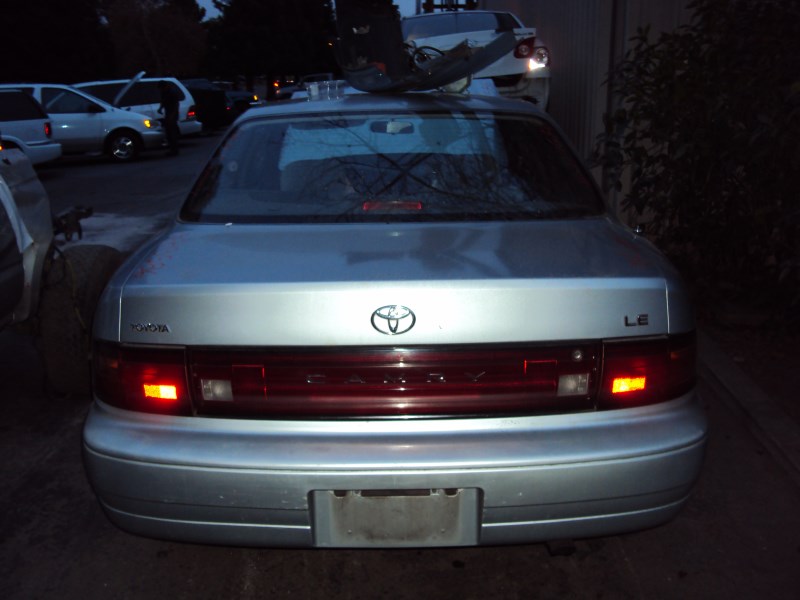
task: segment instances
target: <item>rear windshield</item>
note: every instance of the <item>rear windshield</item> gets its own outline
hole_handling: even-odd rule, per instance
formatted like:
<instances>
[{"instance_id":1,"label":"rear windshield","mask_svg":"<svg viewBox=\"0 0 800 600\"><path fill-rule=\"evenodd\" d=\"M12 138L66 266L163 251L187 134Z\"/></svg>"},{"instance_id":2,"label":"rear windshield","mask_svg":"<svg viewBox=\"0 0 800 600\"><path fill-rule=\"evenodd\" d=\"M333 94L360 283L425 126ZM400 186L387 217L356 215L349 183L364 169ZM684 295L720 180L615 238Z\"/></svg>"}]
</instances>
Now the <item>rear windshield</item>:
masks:
<instances>
[{"instance_id":1,"label":"rear windshield","mask_svg":"<svg viewBox=\"0 0 800 600\"><path fill-rule=\"evenodd\" d=\"M407 40L460 33L466 33L480 31L509 31L522 25L510 13L472 12L452 12L448 13L433 14L415 18L409 18L402 21L403 38Z\"/></svg>"},{"instance_id":2,"label":"rear windshield","mask_svg":"<svg viewBox=\"0 0 800 600\"><path fill-rule=\"evenodd\" d=\"M161 93L159 87L159 81L140 81L133 85L125 94L119 102L120 106L133 106L149 104L159 104L161 100ZM185 96L182 90L174 83L170 81L165 82L173 91L177 96L180 101L184 100Z\"/></svg>"},{"instance_id":3,"label":"rear windshield","mask_svg":"<svg viewBox=\"0 0 800 600\"><path fill-rule=\"evenodd\" d=\"M467 113L403 114L396 113L264 119L246 122L231 133L206 167L181 212L183 220L211 222L432 222L478 220L521 220L587 216L603 213L604 207L590 179L553 128L538 117Z\"/></svg>"},{"instance_id":4,"label":"rear windshield","mask_svg":"<svg viewBox=\"0 0 800 600\"><path fill-rule=\"evenodd\" d=\"M126 83L122 82L118 82L116 83L105 83L89 85L83 85L77 86L82 90L87 93L112 104L116 96Z\"/></svg>"},{"instance_id":5,"label":"rear windshield","mask_svg":"<svg viewBox=\"0 0 800 600\"><path fill-rule=\"evenodd\" d=\"M139 81L132 86L119 101L118 106L135 106L149 104L159 104L161 97L157 79L153 81ZM104 83L78 86L84 91L113 105L116 97L128 82L118 82L116 83ZM166 82L173 89L181 101L185 99L185 95L181 89L171 81Z\"/></svg>"},{"instance_id":6,"label":"rear windshield","mask_svg":"<svg viewBox=\"0 0 800 600\"><path fill-rule=\"evenodd\" d=\"M26 93L21 91L4 91L0 93L0 121L8 121L37 120L46 119L47 115L36 101Z\"/></svg>"}]
</instances>

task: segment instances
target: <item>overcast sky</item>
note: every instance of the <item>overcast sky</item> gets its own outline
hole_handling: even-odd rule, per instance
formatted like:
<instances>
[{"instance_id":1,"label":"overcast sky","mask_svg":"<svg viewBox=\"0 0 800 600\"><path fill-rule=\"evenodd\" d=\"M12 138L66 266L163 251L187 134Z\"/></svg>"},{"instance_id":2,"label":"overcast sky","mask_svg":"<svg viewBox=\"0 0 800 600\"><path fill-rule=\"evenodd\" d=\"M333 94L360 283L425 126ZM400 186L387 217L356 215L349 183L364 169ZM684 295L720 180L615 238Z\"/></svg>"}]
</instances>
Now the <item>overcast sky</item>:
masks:
<instances>
[{"instance_id":1,"label":"overcast sky","mask_svg":"<svg viewBox=\"0 0 800 600\"><path fill-rule=\"evenodd\" d=\"M414 14L416 2L415 0L395 0L395 4L400 8L400 13L404 16ZM197 0L200 6L206 9L207 18L215 18L218 14L213 5L212 0Z\"/></svg>"}]
</instances>

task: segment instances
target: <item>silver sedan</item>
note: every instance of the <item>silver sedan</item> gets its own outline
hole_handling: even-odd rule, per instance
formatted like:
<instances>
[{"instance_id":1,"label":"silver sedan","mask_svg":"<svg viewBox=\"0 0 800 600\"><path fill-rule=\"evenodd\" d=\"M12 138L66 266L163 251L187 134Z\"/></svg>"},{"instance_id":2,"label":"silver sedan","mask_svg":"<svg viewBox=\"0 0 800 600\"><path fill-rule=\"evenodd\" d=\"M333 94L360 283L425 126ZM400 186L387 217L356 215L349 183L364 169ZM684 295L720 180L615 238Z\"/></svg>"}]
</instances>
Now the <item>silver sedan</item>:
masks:
<instances>
[{"instance_id":1,"label":"silver sedan","mask_svg":"<svg viewBox=\"0 0 800 600\"><path fill-rule=\"evenodd\" d=\"M170 231L132 256L107 286L94 323L94 401L83 432L87 474L108 517L123 529L143 535L204 543L262 546L391 547L502 544L600 536L655 526L672 518L684 504L701 469L708 426L695 394L695 325L685 289L674 269L654 247L616 220L551 119L531 105L514 100L434 94L365 95L288 102L248 111L230 130L197 181Z\"/></svg>"}]
</instances>

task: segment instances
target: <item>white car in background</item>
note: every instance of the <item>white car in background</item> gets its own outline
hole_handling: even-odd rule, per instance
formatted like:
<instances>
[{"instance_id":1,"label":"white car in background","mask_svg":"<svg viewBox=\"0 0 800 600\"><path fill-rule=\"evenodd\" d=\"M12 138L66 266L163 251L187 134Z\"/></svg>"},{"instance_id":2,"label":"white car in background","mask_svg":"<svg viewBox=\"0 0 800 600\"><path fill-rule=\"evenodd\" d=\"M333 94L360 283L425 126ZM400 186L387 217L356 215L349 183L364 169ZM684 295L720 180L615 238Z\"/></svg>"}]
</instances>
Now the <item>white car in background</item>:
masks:
<instances>
[{"instance_id":1,"label":"white car in background","mask_svg":"<svg viewBox=\"0 0 800 600\"><path fill-rule=\"evenodd\" d=\"M34 165L60 158L62 151L61 145L52 139L52 124L49 117L39 103L16 87L9 89L0 86L0 149L20 149Z\"/></svg>"},{"instance_id":2,"label":"white car in background","mask_svg":"<svg viewBox=\"0 0 800 600\"><path fill-rule=\"evenodd\" d=\"M157 78L143 78L137 76L131 79L110 80L78 83L73 86L117 107L141 113L154 120L162 118L158 111L161 101L161 95L158 85L159 81L165 81L176 89L179 100L179 119L178 123L181 135L185 136L200 133L202 129L202 123L197 120L195 101L188 89L177 79L169 77Z\"/></svg>"},{"instance_id":3,"label":"white car in background","mask_svg":"<svg viewBox=\"0 0 800 600\"><path fill-rule=\"evenodd\" d=\"M64 154L105 153L114 160L123 162L135 159L142 151L161 148L164 141L164 133L158 121L138 113L120 109L68 85L40 83L3 84L0 89L11 88L22 90L39 102L48 114L52 125L52 138L61 145Z\"/></svg>"},{"instance_id":4,"label":"white car in background","mask_svg":"<svg viewBox=\"0 0 800 600\"><path fill-rule=\"evenodd\" d=\"M475 78L492 78L500 95L530 100L544 110L548 107L550 88L550 63L549 50L536 38L536 28L525 27L513 13L498 11L451 11L410 16L401 20L404 41L418 49L425 48L441 52L448 51L466 39L474 46L485 46L505 32L513 31L518 43L513 51L474 75Z\"/></svg>"}]
</instances>

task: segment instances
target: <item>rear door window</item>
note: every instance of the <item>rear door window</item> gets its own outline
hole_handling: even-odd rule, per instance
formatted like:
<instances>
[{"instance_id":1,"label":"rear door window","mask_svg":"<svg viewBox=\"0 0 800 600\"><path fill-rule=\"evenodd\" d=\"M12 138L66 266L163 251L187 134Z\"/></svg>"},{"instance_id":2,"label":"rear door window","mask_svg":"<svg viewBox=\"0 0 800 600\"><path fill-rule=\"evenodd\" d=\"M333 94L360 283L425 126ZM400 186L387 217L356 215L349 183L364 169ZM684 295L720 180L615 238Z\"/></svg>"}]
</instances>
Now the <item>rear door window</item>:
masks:
<instances>
[{"instance_id":1,"label":"rear door window","mask_svg":"<svg viewBox=\"0 0 800 600\"><path fill-rule=\"evenodd\" d=\"M48 112L52 114L64 114L87 113L91 112L91 108L97 105L85 97L71 91L58 88L53 88L45 87L42 91L42 100Z\"/></svg>"},{"instance_id":2,"label":"rear door window","mask_svg":"<svg viewBox=\"0 0 800 600\"><path fill-rule=\"evenodd\" d=\"M125 93L120 102L120 106L136 106L150 104L160 104L161 96L157 81L146 81L136 83L132 88ZM183 100L185 96L179 87L173 83L168 81L167 83L177 94L178 100Z\"/></svg>"},{"instance_id":3,"label":"rear door window","mask_svg":"<svg viewBox=\"0 0 800 600\"><path fill-rule=\"evenodd\" d=\"M0 120L5 121L38 120L47 118L47 115L33 98L21 91L9 91L7 92L0 92Z\"/></svg>"}]
</instances>

